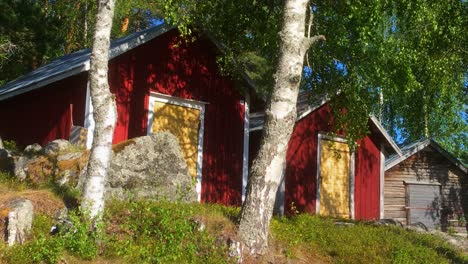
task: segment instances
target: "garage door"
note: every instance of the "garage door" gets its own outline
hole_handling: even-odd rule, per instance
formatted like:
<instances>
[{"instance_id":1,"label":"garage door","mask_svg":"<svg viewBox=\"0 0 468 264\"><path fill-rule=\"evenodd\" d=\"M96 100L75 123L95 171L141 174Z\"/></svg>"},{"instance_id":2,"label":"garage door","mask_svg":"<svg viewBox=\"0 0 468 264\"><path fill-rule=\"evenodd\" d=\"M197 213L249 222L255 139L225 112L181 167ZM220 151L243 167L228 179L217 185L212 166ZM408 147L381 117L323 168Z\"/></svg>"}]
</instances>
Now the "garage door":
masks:
<instances>
[{"instance_id":1,"label":"garage door","mask_svg":"<svg viewBox=\"0 0 468 264\"><path fill-rule=\"evenodd\" d=\"M440 208L441 202L440 189L440 185L428 184L407 184L407 216L408 224L413 224L419 222L423 223L429 229L434 229L440 227Z\"/></svg>"}]
</instances>

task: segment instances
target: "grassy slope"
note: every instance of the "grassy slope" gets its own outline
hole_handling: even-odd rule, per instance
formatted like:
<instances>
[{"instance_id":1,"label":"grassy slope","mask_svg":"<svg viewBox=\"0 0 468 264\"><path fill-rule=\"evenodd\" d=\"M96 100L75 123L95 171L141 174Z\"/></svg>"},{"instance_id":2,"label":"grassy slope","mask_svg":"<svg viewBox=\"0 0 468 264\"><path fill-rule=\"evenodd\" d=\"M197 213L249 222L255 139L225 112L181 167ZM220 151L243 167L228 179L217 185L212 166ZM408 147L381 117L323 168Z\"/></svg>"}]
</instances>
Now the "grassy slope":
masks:
<instances>
[{"instance_id":1,"label":"grassy slope","mask_svg":"<svg viewBox=\"0 0 468 264\"><path fill-rule=\"evenodd\" d=\"M114 202L108 203L108 210L104 221L103 232L99 234L89 232L88 225L84 224L76 214L70 214L75 227L68 227L72 232L51 236L47 233L52 223L52 212L41 208L35 218L33 231L30 241L25 245L8 248L0 242L0 263L54 263L64 261L68 263L224 263L234 262L227 257L227 251L224 245L226 238L235 236L235 228L234 219L239 209L212 205L187 205L162 202L139 201L129 202ZM306 215L299 215L292 218L276 218L272 220L271 253L259 259L246 259L252 263L382 263L468 263L468 257L457 251L441 240L431 235L422 235L395 227L378 227L359 222L353 226L343 227L336 226L332 219ZM5 197L28 194L30 199L48 197L56 206L58 197L46 191L11 189L14 185L0 181L0 190ZM204 231L198 231L198 221L206 224ZM92 241L100 241L97 247ZM45 207L51 207L45 203Z\"/></svg>"}]
</instances>

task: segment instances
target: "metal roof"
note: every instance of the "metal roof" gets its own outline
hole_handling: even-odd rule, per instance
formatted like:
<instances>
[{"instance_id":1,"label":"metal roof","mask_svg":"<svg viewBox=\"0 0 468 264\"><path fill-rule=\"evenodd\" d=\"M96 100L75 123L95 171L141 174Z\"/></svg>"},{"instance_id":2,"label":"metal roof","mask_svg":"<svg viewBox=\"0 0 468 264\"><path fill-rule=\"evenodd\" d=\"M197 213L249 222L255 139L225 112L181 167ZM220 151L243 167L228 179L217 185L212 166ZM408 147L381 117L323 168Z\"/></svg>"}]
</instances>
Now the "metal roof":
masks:
<instances>
[{"instance_id":1,"label":"metal roof","mask_svg":"<svg viewBox=\"0 0 468 264\"><path fill-rule=\"evenodd\" d=\"M300 120L315 110L319 108L329 101L329 97L325 94L315 95L315 96L309 91L301 91L298 95L296 107L297 113L297 117L296 122ZM249 130L252 131L259 130L263 129L264 117L264 112L259 112L250 114L250 121Z\"/></svg>"},{"instance_id":2,"label":"metal roof","mask_svg":"<svg viewBox=\"0 0 468 264\"><path fill-rule=\"evenodd\" d=\"M330 96L326 94L322 94L316 95L309 91L302 91L298 93L297 104L297 117L296 122L297 122L305 117L325 104L330 100ZM369 117L369 121L377 130L377 132L381 134L383 138L386 142L387 147L395 153L397 157L401 156L402 154L399 147L393 140L380 123L374 116L370 115ZM259 112L257 113L252 113L250 117L250 123L249 130L252 131L259 130L263 129L264 119L264 112Z\"/></svg>"},{"instance_id":3,"label":"metal roof","mask_svg":"<svg viewBox=\"0 0 468 264\"><path fill-rule=\"evenodd\" d=\"M406 145L401 148L403 155L401 156L394 155L387 159L386 158L385 170L389 170L398 164L402 162L413 155L429 146L432 147L455 165L464 172L467 173L467 168L456 158L450 153L441 147L438 143L431 139L422 139Z\"/></svg>"},{"instance_id":4,"label":"metal roof","mask_svg":"<svg viewBox=\"0 0 468 264\"><path fill-rule=\"evenodd\" d=\"M84 49L61 57L51 62L0 87L0 101L37 89L46 85L89 70L89 65L91 49ZM154 27L138 32L129 35L111 42L109 53L109 60L116 57L165 33L176 27L163 24L162 25Z\"/></svg>"}]
</instances>

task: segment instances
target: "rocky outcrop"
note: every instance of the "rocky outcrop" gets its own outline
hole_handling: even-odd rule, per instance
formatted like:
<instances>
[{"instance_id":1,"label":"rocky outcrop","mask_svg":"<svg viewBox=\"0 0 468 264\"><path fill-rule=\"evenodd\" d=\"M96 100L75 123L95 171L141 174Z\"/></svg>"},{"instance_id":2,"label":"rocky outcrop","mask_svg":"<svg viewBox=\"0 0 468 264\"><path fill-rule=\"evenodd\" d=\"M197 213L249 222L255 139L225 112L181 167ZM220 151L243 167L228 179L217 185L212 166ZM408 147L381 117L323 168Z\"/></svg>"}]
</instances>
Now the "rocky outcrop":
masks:
<instances>
[{"instance_id":1,"label":"rocky outcrop","mask_svg":"<svg viewBox=\"0 0 468 264\"><path fill-rule=\"evenodd\" d=\"M72 148L72 144L67 140L61 139L57 139L46 144L43 150L43 153L48 156L56 156L71 149Z\"/></svg>"},{"instance_id":2,"label":"rocky outcrop","mask_svg":"<svg viewBox=\"0 0 468 264\"><path fill-rule=\"evenodd\" d=\"M135 138L115 146L111 165L106 186L106 197L126 198L130 194L139 198L152 197L158 197L170 200L196 201L197 197L194 184L192 179L188 173L187 166L176 138L171 134L166 132L162 132L149 136Z\"/></svg>"},{"instance_id":3,"label":"rocky outcrop","mask_svg":"<svg viewBox=\"0 0 468 264\"><path fill-rule=\"evenodd\" d=\"M188 173L188 169L177 140L171 133L162 132L153 135L135 138L113 146L113 156L106 184L106 198L125 199L129 197L140 198L161 198L186 202L197 201L197 196L194 181ZM83 185L86 166L90 151L76 151L77 148L65 140L56 140L46 145L41 152L35 144L28 148L28 152L21 155L11 155L7 151L5 156L9 155L7 161L13 164L11 172L18 179L38 184L52 180L61 185L68 185L72 187L81 188ZM0 165L2 160L0 151Z\"/></svg>"},{"instance_id":4,"label":"rocky outcrop","mask_svg":"<svg viewBox=\"0 0 468 264\"><path fill-rule=\"evenodd\" d=\"M37 143L33 143L35 144L29 145L23 150L24 154L29 155L35 155L39 154L43 150L41 146Z\"/></svg>"}]
</instances>

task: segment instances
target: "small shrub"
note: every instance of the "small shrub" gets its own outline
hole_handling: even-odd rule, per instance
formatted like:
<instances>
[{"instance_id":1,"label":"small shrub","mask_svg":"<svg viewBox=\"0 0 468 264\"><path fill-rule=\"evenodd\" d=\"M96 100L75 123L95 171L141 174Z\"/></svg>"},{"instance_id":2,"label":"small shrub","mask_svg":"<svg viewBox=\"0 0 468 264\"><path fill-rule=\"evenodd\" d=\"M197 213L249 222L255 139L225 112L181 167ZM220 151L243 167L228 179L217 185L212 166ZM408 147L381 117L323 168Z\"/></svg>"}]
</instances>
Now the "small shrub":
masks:
<instances>
[{"instance_id":1,"label":"small shrub","mask_svg":"<svg viewBox=\"0 0 468 264\"><path fill-rule=\"evenodd\" d=\"M224 263L229 262L224 249L214 245L215 239L204 232L197 231L191 219L195 212L193 208L197 206L161 201L157 202L151 201L134 201L129 203L121 202L113 202L105 222L107 237L105 241L107 256L112 257L123 257L127 262L146 263Z\"/></svg>"},{"instance_id":2,"label":"small shrub","mask_svg":"<svg viewBox=\"0 0 468 264\"><path fill-rule=\"evenodd\" d=\"M17 142L15 142L11 140L4 140L3 143L5 149L13 152L20 152L19 148L16 143Z\"/></svg>"},{"instance_id":3,"label":"small shrub","mask_svg":"<svg viewBox=\"0 0 468 264\"><path fill-rule=\"evenodd\" d=\"M52 264L57 263L61 255L63 248L63 240L59 238L47 238L43 235L40 236L24 245L17 245L12 247L8 249L6 253L3 257L8 263L15 264L43 263Z\"/></svg>"},{"instance_id":4,"label":"small shrub","mask_svg":"<svg viewBox=\"0 0 468 264\"><path fill-rule=\"evenodd\" d=\"M89 218L78 211L71 211L68 215L68 220L71 223L67 226L63 226L60 236L63 240L64 248L70 253L85 260L90 260L97 256L98 251L97 242L100 241L101 235L101 227L93 228L88 220Z\"/></svg>"}]
</instances>

